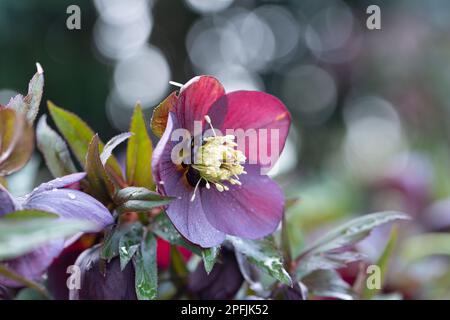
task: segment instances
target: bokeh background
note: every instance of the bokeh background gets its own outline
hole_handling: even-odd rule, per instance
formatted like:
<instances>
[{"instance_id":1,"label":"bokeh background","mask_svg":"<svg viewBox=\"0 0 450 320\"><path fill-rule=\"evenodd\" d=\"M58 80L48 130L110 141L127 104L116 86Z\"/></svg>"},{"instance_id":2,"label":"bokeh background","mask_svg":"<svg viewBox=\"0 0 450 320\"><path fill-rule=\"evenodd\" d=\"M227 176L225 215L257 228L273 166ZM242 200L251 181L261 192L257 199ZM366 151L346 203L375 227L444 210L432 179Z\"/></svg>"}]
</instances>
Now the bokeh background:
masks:
<instances>
[{"instance_id":1,"label":"bokeh background","mask_svg":"<svg viewBox=\"0 0 450 320\"><path fill-rule=\"evenodd\" d=\"M26 1L0 0L0 103L4 104L18 92L26 93L26 85L35 71L34 62L40 62L45 70L46 80L44 98L78 114L106 139L127 128L134 105L139 100L150 118L152 108L175 88L168 85L170 80L183 83L198 74L211 74L220 79L228 91L240 89L262 90L275 95L285 102L293 116L293 125L276 177L283 186L288 197L300 197L300 202L289 210L288 217L296 250L325 230L353 216L383 210L400 210L412 215L413 221L399 230L401 234L388 276L387 291L394 298L450 298L450 272L448 256L450 252L450 191L450 2L445 0L351 1L329 0L96 0L92 1L54 0ZM31 188L46 172L37 153L28 166L9 180L14 193L22 193ZM369 262L376 260L388 238L389 227L376 232L360 245ZM381 7L381 30L368 30L366 8L373 3ZM81 7L81 30L68 30L66 9L71 3ZM357 265L342 271L351 279L357 272Z\"/></svg>"}]
</instances>

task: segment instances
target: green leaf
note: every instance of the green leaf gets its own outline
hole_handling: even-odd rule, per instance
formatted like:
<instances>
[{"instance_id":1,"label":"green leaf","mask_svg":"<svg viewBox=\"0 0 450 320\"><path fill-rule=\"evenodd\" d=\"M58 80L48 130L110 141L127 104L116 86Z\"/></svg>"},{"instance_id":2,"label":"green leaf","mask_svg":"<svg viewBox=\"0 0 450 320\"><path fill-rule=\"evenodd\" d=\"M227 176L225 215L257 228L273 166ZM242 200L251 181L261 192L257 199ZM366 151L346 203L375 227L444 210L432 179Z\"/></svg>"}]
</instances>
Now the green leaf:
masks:
<instances>
[{"instance_id":1,"label":"green leaf","mask_svg":"<svg viewBox=\"0 0 450 320\"><path fill-rule=\"evenodd\" d=\"M61 133L71 148L81 165L84 166L89 145L94 135L94 131L82 120L78 116L55 105L49 101L48 104L48 108L55 123ZM114 174L115 179L122 180L122 171L120 165L115 157L111 156L107 162L108 168L108 173L111 169L111 174ZM99 152L103 152L104 145L99 139Z\"/></svg>"},{"instance_id":2,"label":"green leaf","mask_svg":"<svg viewBox=\"0 0 450 320\"><path fill-rule=\"evenodd\" d=\"M398 220L406 220L410 217L403 213L389 211L370 214L356 218L341 226L332 230L314 243L304 250L296 260L298 265L297 274L299 277L303 277L312 272L319 269L333 269L341 267L349 262L355 261L362 257L360 254L352 252L332 252L339 249L353 245L358 242L367 237L374 228L386 223Z\"/></svg>"},{"instance_id":3,"label":"green leaf","mask_svg":"<svg viewBox=\"0 0 450 320\"><path fill-rule=\"evenodd\" d=\"M175 197L169 197L161 196L158 192L151 191L146 188L142 187L127 187L118 191L115 197L116 203L121 204L131 200L138 200L149 201L160 202L164 205L169 203Z\"/></svg>"},{"instance_id":4,"label":"green leaf","mask_svg":"<svg viewBox=\"0 0 450 320\"><path fill-rule=\"evenodd\" d=\"M397 240L398 234L396 226L393 226L391 232L390 237L383 252L376 263L376 264L380 269L381 285L385 284L385 279L389 264L390 258L394 250ZM364 286L364 290L362 294L363 299L367 300L371 299L376 295L377 295L380 289L369 289L368 286Z\"/></svg>"},{"instance_id":5,"label":"green leaf","mask_svg":"<svg viewBox=\"0 0 450 320\"><path fill-rule=\"evenodd\" d=\"M220 245L215 247L204 249L202 251L202 257L205 269L208 275L212 270L216 262L220 252Z\"/></svg>"},{"instance_id":6,"label":"green leaf","mask_svg":"<svg viewBox=\"0 0 450 320\"><path fill-rule=\"evenodd\" d=\"M48 293L46 289L39 284L33 281L28 279L8 268L0 263L0 275L7 278L19 283L25 287L32 289L41 296L46 299L50 299L50 295ZM18 298L19 294L16 298L17 300Z\"/></svg>"},{"instance_id":7,"label":"green leaf","mask_svg":"<svg viewBox=\"0 0 450 320\"><path fill-rule=\"evenodd\" d=\"M1 219L26 220L28 219L41 218L56 218L60 217L56 214L48 212L35 210L19 210L21 211L17 211L9 213L3 216L2 217Z\"/></svg>"},{"instance_id":8,"label":"green leaf","mask_svg":"<svg viewBox=\"0 0 450 320\"><path fill-rule=\"evenodd\" d=\"M76 234L80 232L88 232L94 229L94 225L85 221L71 220L65 220L50 218L35 218L31 219L0 219L0 260L11 259L27 253L53 240L68 237Z\"/></svg>"},{"instance_id":9,"label":"green leaf","mask_svg":"<svg viewBox=\"0 0 450 320\"><path fill-rule=\"evenodd\" d=\"M73 162L67 145L57 132L56 132L47 125L46 118L46 114L39 119L36 131L37 147L42 153L46 163L47 167L54 177L58 177L77 172L76 168Z\"/></svg>"},{"instance_id":10,"label":"green leaf","mask_svg":"<svg viewBox=\"0 0 450 320\"><path fill-rule=\"evenodd\" d=\"M113 184L109 178L103 165L101 161L99 150L99 140L98 135L94 135L88 149L85 167L89 184L89 192L93 195L104 204L108 204L112 199L115 192L115 188Z\"/></svg>"},{"instance_id":11,"label":"green leaf","mask_svg":"<svg viewBox=\"0 0 450 320\"><path fill-rule=\"evenodd\" d=\"M173 245L181 246L200 256L202 255L201 248L189 242L183 238L173 225L168 218L166 213L162 212L156 217L154 222L152 225L152 231L159 237L167 241Z\"/></svg>"},{"instance_id":12,"label":"green leaf","mask_svg":"<svg viewBox=\"0 0 450 320\"><path fill-rule=\"evenodd\" d=\"M179 251L176 246L171 245L170 248L170 258L171 256L170 268L172 276L172 280L177 283L178 287L181 287L185 282L189 274L186 264L183 258L183 257Z\"/></svg>"},{"instance_id":13,"label":"green leaf","mask_svg":"<svg viewBox=\"0 0 450 320\"><path fill-rule=\"evenodd\" d=\"M248 260L248 261L267 273L277 280L288 285L292 284L291 278L288 272L284 268L282 255L278 249L272 236L267 237L260 240L248 240L230 236L226 237L233 245L236 250L244 255Z\"/></svg>"},{"instance_id":14,"label":"green leaf","mask_svg":"<svg viewBox=\"0 0 450 320\"><path fill-rule=\"evenodd\" d=\"M301 279L309 274L314 271L319 270L324 270L344 268L349 263L361 260L366 256L358 252L350 251L338 252L334 252L330 251L304 257L300 262L297 268L296 272L298 279Z\"/></svg>"},{"instance_id":15,"label":"green leaf","mask_svg":"<svg viewBox=\"0 0 450 320\"><path fill-rule=\"evenodd\" d=\"M20 290L14 298L14 300L44 300L51 299L50 296L45 296L41 290L41 292L36 289L32 288L25 288L21 290ZM45 290L45 287L41 289Z\"/></svg>"},{"instance_id":16,"label":"green leaf","mask_svg":"<svg viewBox=\"0 0 450 320\"><path fill-rule=\"evenodd\" d=\"M117 210L120 212L147 212L154 208L160 207L160 206L168 204L171 200L170 198L170 200L154 201L131 200L128 201L118 207Z\"/></svg>"},{"instance_id":17,"label":"green leaf","mask_svg":"<svg viewBox=\"0 0 450 320\"><path fill-rule=\"evenodd\" d=\"M337 228L332 230L313 244L304 250L300 256L306 256L304 255L329 251L354 244L360 241L369 235L372 230L376 227L396 220L408 220L409 216L403 213L387 211L388 212L382 212L365 215L352 220L349 222Z\"/></svg>"},{"instance_id":18,"label":"green leaf","mask_svg":"<svg viewBox=\"0 0 450 320\"><path fill-rule=\"evenodd\" d=\"M101 162L104 166L105 166L108 160L112 155L113 150L120 144L132 136L132 133L126 132L127 133L122 133L110 139L104 147L102 152L100 156Z\"/></svg>"},{"instance_id":19,"label":"green leaf","mask_svg":"<svg viewBox=\"0 0 450 320\"><path fill-rule=\"evenodd\" d=\"M119 256L119 247L120 239L133 228L140 228L141 226L139 222L134 223L123 223L119 225L113 227L106 231L105 238L104 242L103 242L100 254L100 258L109 262L115 257Z\"/></svg>"},{"instance_id":20,"label":"green leaf","mask_svg":"<svg viewBox=\"0 0 450 320\"><path fill-rule=\"evenodd\" d=\"M316 270L304 278L302 282L308 289L308 291L317 296L322 297L335 298L343 300L350 300L354 299L354 293L348 283L343 280L337 271L333 270Z\"/></svg>"},{"instance_id":21,"label":"green leaf","mask_svg":"<svg viewBox=\"0 0 450 320\"><path fill-rule=\"evenodd\" d=\"M175 198L171 197L166 197L142 187L128 187L123 189L119 190L114 198L115 202L118 206L118 210L121 212L145 212L149 211L153 208L167 205Z\"/></svg>"},{"instance_id":22,"label":"green leaf","mask_svg":"<svg viewBox=\"0 0 450 320\"><path fill-rule=\"evenodd\" d=\"M142 226L138 227L135 225L131 230L126 233L120 238L119 245L119 250L120 262L121 270L123 271L129 262L140 247L141 242L143 233Z\"/></svg>"},{"instance_id":23,"label":"green leaf","mask_svg":"<svg viewBox=\"0 0 450 320\"><path fill-rule=\"evenodd\" d=\"M141 244L140 248L133 257L133 261L135 269L135 283L136 293L139 300L152 300L157 298L157 262L156 258L157 246L157 241L153 234L149 232L145 236Z\"/></svg>"},{"instance_id":24,"label":"green leaf","mask_svg":"<svg viewBox=\"0 0 450 320\"><path fill-rule=\"evenodd\" d=\"M141 106L137 104L134 113L132 117L130 131L133 135L128 142L127 151L126 172L128 185L148 188L149 189L153 189L154 185L151 168L152 150L152 143L147 131Z\"/></svg>"},{"instance_id":25,"label":"green leaf","mask_svg":"<svg viewBox=\"0 0 450 320\"><path fill-rule=\"evenodd\" d=\"M284 264L286 268L290 268L289 267L292 263L292 251L289 234L289 229L286 218L286 214L284 213L282 218L281 229L281 246L283 254Z\"/></svg>"},{"instance_id":26,"label":"green leaf","mask_svg":"<svg viewBox=\"0 0 450 320\"><path fill-rule=\"evenodd\" d=\"M22 95L18 95L11 100L7 106L18 111L26 115L27 120L32 124L37 116L39 110L39 106L42 98L43 93L44 79L44 73L41 66L38 63L36 64L37 70L36 74L32 78L29 83L28 89L28 93L24 98Z\"/></svg>"}]
</instances>

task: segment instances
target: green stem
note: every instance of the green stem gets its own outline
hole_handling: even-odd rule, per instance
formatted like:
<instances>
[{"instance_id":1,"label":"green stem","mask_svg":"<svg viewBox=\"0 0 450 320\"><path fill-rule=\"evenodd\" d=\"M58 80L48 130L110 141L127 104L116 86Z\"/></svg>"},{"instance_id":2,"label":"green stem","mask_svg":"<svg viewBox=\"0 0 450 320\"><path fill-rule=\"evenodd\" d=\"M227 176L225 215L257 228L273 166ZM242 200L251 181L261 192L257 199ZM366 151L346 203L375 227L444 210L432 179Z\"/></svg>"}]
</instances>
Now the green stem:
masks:
<instances>
[{"instance_id":1,"label":"green stem","mask_svg":"<svg viewBox=\"0 0 450 320\"><path fill-rule=\"evenodd\" d=\"M37 291L41 294L47 299L51 299L50 295L46 289L44 287L37 283L22 276L11 270L3 265L0 264L0 274L25 286L29 288L31 288Z\"/></svg>"}]
</instances>

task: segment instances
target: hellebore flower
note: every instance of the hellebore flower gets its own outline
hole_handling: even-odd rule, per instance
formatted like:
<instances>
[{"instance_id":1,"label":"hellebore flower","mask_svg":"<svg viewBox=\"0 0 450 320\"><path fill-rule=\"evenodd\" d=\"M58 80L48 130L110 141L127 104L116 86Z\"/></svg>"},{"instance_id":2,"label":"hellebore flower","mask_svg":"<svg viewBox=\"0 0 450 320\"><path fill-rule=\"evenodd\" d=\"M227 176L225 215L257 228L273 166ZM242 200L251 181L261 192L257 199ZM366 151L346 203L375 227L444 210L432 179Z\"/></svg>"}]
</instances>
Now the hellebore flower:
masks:
<instances>
[{"instance_id":1,"label":"hellebore flower","mask_svg":"<svg viewBox=\"0 0 450 320\"><path fill-rule=\"evenodd\" d=\"M137 300L135 288L135 271L132 263L128 264L123 271L121 271L119 258L115 258L105 265L105 274L102 274L100 267L100 246L96 246L86 250L78 257L75 265L79 267L81 271L81 276L79 289L70 289L69 300Z\"/></svg>"},{"instance_id":2,"label":"hellebore flower","mask_svg":"<svg viewBox=\"0 0 450 320\"><path fill-rule=\"evenodd\" d=\"M71 274L67 272L68 268L74 265L78 257L95 243L97 236L96 234L85 234L72 244L66 247L52 263L47 270L47 286L52 296L55 300L69 300L69 289L67 285L67 281Z\"/></svg>"},{"instance_id":3,"label":"hellebore flower","mask_svg":"<svg viewBox=\"0 0 450 320\"><path fill-rule=\"evenodd\" d=\"M243 284L244 280L239 268L237 260L233 251L229 249L223 248L221 251L220 262L215 264L209 275L205 271L203 263L199 263L197 269L189 276L188 290L197 296L201 299L229 299L233 298Z\"/></svg>"},{"instance_id":4,"label":"hellebore flower","mask_svg":"<svg viewBox=\"0 0 450 320\"><path fill-rule=\"evenodd\" d=\"M98 232L114 222L114 220L109 211L98 201L92 197L80 191L71 189L64 188L81 180L85 177L86 173L74 173L42 184L29 194L20 198L13 198L6 189L0 185L0 217L11 212L19 210L32 209L54 213L59 215L60 219L86 220L94 224L92 230L86 230L92 232ZM66 240L62 239L61 240L52 242L20 257L6 261L0 262L17 273L27 278L34 280L38 279L45 271L52 262L54 258L58 256L64 248ZM21 286L14 281L0 276L0 284L11 287Z\"/></svg>"},{"instance_id":5,"label":"hellebore flower","mask_svg":"<svg viewBox=\"0 0 450 320\"><path fill-rule=\"evenodd\" d=\"M154 179L158 186L158 191L164 195L177 197L167 208L167 213L172 222L181 234L190 241L203 247L210 247L220 244L224 239L226 234L252 239L261 238L273 232L277 227L282 217L284 205L284 196L279 186L261 171L275 165L266 161L280 154L283 149L290 125L290 114L282 102L275 97L262 92L250 91L237 91L226 94L221 84L214 77L202 76L194 78L182 87L178 96L172 95L165 131L153 153L152 168ZM180 145L175 137L179 131L184 129L192 138L184 139L183 144L191 149L185 154L186 148L178 154L181 161L174 161L173 155ZM200 122L202 128L197 133L197 127ZM227 133L235 131L235 135Z\"/></svg>"},{"instance_id":6,"label":"hellebore flower","mask_svg":"<svg viewBox=\"0 0 450 320\"><path fill-rule=\"evenodd\" d=\"M157 238L157 264L159 269L163 269L164 270L169 268L170 264L170 249L171 247L169 242L163 239L159 238ZM183 247L179 246L181 247L177 247L178 250L181 254L185 262L187 262L192 255L192 252Z\"/></svg>"}]
</instances>

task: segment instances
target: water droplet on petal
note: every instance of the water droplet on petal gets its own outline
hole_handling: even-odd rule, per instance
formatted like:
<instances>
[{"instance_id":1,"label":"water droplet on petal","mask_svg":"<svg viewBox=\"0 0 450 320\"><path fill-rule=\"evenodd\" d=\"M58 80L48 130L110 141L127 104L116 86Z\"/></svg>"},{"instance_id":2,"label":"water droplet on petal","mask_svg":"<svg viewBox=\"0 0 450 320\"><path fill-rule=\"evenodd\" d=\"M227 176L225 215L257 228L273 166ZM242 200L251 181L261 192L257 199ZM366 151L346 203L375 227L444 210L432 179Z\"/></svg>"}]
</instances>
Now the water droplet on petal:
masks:
<instances>
[{"instance_id":1,"label":"water droplet on petal","mask_svg":"<svg viewBox=\"0 0 450 320\"><path fill-rule=\"evenodd\" d=\"M75 194L71 193L66 194L68 195L68 196L71 200L75 200L76 198Z\"/></svg>"}]
</instances>

